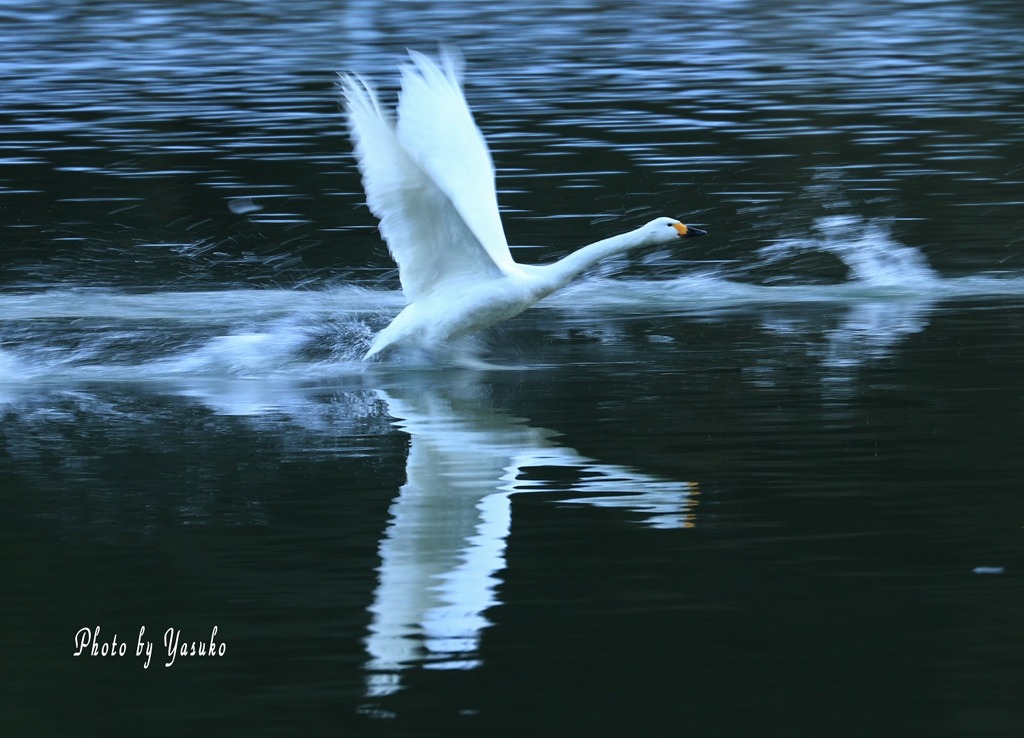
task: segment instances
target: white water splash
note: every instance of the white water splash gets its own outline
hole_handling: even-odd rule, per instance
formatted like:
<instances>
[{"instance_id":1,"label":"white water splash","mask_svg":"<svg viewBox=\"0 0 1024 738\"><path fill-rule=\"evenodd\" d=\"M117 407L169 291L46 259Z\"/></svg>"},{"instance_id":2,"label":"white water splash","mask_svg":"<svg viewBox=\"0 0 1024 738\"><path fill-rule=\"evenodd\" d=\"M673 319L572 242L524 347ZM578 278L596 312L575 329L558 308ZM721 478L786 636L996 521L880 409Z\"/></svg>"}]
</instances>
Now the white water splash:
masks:
<instances>
[{"instance_id":1,"label":"white water splash","mask_svg":"<svg viewBox=\"0 0 1024 738\"><path fill-rule=\"evenodd\" d=\"M185 377L270 378L344 372L364 353L374 333L373 325L382 323L394 309L397 294L354 287L320 292L293 290L227 290L216 292L174 292L130 293L107 290L63 289L0 296L0 383L75 381L141 380Z\"/></svg>"},{"instance_id":2,"label":"white water splash","mask_svg":"<svg viewBox=\"0 0 1024 738\"><path fill-rule=\"evenodd\" d=\"M849 282L862 286L896 288L902 291L928 291L942 280L931 267L922 251L898 243L884 226L849 215L836 215L818 219L815 223L816 236L797 239L787 239L761 250L760 256L768 261L808 251L818 251L833 254L849 269Z\"/></svg>"},{"instance_id":3,"label":"white water splash","mask_svg":"<svg viewBox=\"0 0 1024 738\"><path fill-rule=\"evenodd\" d=\"M868 222L854 216L829 216L816 221L809 236L782 240L755 251L754 264L737 265L736 272L745 273L752 266L763 267L781 264L799 255L816 252L835 255L849 271L845 282L821 285L814 274L793 274L786 282L768 285L733 276L723 268L693 272L662 280L593 278L576 284L542 301L541 306L576 314L595 309L627 313L680 312L701 314L761 305L793 305L811 302L841 306L867 303L892 304L911 301L927 309L939 301L991 297L1018 297L1024 295L1024 273L986 273L961 277L944 277L931 267L922 251L899 243L883 224Z\"/></svg>"},{"instance_id":4,"label":"white water splash","mask_svg":"<svg viewBox=\"0 0 1024 738\"><path fill-rule=\"evenodd\" d=\"M11 384L63 381L103 381L195 378L302 379L362 372L366 366L360 359L375 332L397 313L404 301L400 292L353 286L322 291L229 289L205 292L133 292L78 288L0 294L0 383ZM849 279L839 284L799 283L799 274L785 284L768 285L732 278L720 270L691 272L667 279L616 279L592 276L541 302L541 325L547 324L542 310L558 310L566 317L609 326L614 315L713 315L735 310L826 302L848 313L829 334L830 351L825 363L836 367L887 354L903 337L926 328L930 314L941 301L1024 295L1024 274L987 274L950 278L937 274L920 251L897 242L886 227L844 215L820 219L807 237L776 242L755 252L757 264L774 267L808 251L832 254L848 267ZM412 369L439 365L496 368L483 362L484 345L474 337L429 355L395 356L390 363ZM791 318L765 313L764 330L777 334Z\"/></svg>"}]
</instances>

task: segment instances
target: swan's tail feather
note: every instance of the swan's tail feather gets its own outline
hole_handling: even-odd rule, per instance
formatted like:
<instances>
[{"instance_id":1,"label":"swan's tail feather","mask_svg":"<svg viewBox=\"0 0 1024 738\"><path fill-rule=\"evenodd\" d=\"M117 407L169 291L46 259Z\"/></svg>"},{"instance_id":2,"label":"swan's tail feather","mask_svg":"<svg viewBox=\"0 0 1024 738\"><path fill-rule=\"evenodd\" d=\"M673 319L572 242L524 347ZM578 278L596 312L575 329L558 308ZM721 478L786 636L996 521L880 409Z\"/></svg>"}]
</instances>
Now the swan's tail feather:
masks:
<instances>
[{"instance_id":1,"label":"swan's tail feather","mask_svg":"<svg viewBox=\"0 0 1024 738\"><path fill-rule=\"evenodd\" d=\"M380 345L375 341L363 356L361 360L365 362L370 360L384 349L386 345Z\"/></svg>"},{"instance_id":2,"label":"swan's tail feather","mask_svg":"<svg viewBox=\"0 0 1024 738\"><path fill-rule=\"evenodd\" d=\"M366 362L395 344L394 329L395 321L393 320L390 324L380 331L375 335L369 348L361 359Z\"/></svg>"}]
</instances>

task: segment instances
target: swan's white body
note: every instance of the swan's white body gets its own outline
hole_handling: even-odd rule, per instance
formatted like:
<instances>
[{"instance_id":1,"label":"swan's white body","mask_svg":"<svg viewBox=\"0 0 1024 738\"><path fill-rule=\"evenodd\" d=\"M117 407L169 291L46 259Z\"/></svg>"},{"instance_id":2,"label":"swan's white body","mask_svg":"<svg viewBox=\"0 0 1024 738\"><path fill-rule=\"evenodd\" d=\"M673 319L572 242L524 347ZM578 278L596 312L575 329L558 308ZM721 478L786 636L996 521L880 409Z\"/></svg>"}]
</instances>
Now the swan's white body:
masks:
<instances>
[{"instance_id":1,"label":"swan's white body","mask_svg":"<svg viewBox=\"0 0 1024 738\"><path fill-rule=\"evenodd\" d=\"M380 219L380 231L397 263L407 306L375 338L364 358L369 358L390 347L405 343L431 348L469 334L516 315L559 288L602 258L641 246L672 242L681 237L704 234L671 218L659 218L634 231L591 244L550 265L519 265L513 260L502 227L496 199L494 169L489 150L470 113L462 91L457 59L443 55L440 66L421 54L410 52L412 63L404 67L396 122L383 110L372 86L349 76L343 77L343 88L356 152L369 208Z\"/></svg>"}]
</instances>

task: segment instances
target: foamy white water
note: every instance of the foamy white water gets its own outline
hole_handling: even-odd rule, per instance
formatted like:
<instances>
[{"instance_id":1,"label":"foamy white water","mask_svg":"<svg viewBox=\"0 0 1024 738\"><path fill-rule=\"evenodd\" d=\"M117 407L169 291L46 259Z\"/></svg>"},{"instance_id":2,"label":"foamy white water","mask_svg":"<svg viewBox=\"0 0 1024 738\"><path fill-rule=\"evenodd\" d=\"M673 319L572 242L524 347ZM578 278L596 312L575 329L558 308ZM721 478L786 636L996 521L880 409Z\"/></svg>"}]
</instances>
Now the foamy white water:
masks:
<instances>
[{"instance_id":1,"label":"foamy white water","mask_svg":"<svg viewBox=\"0 0 1024 738\"><path fill-rule=\"evenodd\" d=\"M403 305L401 292L353 286L327 290L243 289L197 292L135 292L65 287L0 295L0 382L19 384L56 381L197 378L297 379L360 372L366 367L359 360L374 335ZM902 337L924 329L930 310L947 301L1024 296L1024 274L992 273L946 278L931 268L921 252L898 243L883 227L841 216L819 219L809 237L778 242L760 250L755 257L758 265L774 265L795 255L815 251L834 255L849 271L847 280L836 284L799 283L799 274L781 285L748 282L721 271L702 270L663 279L589 277L540 303L540 310L563 313L567 320L613 321L617 315L710 315L740 308L824 303L848 312L832 342L840 348L855 339L861 350L889 349ZM785 331L785 320L766 316L763 327L770 333ZM449 357L457 363L476 360L461 347ZM551 321L541 316L542 327Z\"/></svg>"}]
</instances>

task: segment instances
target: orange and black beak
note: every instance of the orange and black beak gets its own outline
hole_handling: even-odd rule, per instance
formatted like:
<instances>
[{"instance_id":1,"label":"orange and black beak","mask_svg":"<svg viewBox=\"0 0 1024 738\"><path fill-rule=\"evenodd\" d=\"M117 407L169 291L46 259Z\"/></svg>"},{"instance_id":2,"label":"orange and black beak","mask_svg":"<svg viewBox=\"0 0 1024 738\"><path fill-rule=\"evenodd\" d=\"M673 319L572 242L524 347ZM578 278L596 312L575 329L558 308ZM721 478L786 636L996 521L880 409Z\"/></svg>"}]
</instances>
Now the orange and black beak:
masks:
<instances>
[{"instance_id":1,"label":"orange and black beak","mask_svg":"<svg viewBox=\"0 0 1024 738\"><path fill-rule=\"evenodd\" d=\"M679 233L680 237L697 237L707 235L707 231L693 227L689 227L680 223L676 224L672 225Z\"/></svg>"}]
</instances>

